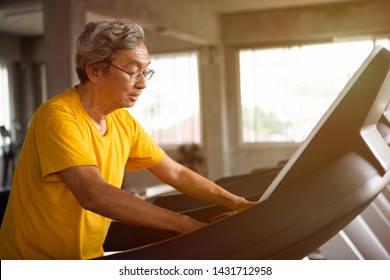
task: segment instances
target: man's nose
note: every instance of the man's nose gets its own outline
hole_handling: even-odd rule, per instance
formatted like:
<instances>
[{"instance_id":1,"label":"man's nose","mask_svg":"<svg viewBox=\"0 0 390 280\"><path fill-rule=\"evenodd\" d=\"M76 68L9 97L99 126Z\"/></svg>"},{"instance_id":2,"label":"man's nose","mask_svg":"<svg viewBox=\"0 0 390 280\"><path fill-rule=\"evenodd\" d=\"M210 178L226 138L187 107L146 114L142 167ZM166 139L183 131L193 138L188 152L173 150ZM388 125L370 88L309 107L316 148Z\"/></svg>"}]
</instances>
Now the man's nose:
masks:
<instances>
[{"instance_id":1,"label":"man's nose","mask_svg":"<svg viewBox=\"0 0 390 280\"><path fill-rule=\"evenodd\" d=\"M141 75L139 79L134 85L134 87L136 87L138 89L142 89L146 88L147 84L147 81L145 76L143 75Z\"/></svg>"}]
</instances>

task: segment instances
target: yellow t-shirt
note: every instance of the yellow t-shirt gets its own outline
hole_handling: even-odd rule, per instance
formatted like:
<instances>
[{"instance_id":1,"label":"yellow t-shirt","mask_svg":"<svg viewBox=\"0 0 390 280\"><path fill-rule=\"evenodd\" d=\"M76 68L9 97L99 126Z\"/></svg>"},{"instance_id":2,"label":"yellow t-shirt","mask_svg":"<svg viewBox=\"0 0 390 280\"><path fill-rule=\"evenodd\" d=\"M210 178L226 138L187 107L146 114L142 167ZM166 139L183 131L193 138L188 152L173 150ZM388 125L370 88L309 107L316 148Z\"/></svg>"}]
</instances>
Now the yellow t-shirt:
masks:
<instances>
[{"instance_id":1,"label":"yellow t-shirt","mask_svg":"<svg viewBox=\"0 0 390 280\"><path fill-rule=\"evenodd\" d=\"M110 114L107 120L107 133L102 137L81 104L76 89L72 88L66 92L53 98L41 106L34 115L21 151L15 172L9 200L0 233L0 259L88 259L103 255L103 245L111 220L82 208L70 190L57 173L62 170L73 166L90 165L97 166L106 182L120 188L122 183L124 170L132 171L151 167L162 159L164 152L147 134L135 119L124 109L119 109Z\"/></svg>"}]
</instances>

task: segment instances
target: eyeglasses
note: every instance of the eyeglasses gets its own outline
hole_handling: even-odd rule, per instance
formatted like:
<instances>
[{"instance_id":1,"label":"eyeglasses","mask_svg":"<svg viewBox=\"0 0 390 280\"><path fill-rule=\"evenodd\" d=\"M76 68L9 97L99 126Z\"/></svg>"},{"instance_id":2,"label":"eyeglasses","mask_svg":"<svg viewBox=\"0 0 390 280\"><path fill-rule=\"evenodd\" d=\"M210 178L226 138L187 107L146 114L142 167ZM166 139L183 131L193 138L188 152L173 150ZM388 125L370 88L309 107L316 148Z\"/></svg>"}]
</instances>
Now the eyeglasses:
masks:
<instances>
[{"instance_id":1,"label":"eyeglasses","mask_svg":"<svg viewBox=\"0 0 390 280\"><path fill-rule=\"evenodd\" d=\"M137 83L141 78L142 76L145 80L149 80L152 77L155 72L155 71L151 69L147 69L144 71L138 71L131 73L128 72L112 64L109 65L129 75L129 79L131 83Z\"/></svg>"}]
</instances>

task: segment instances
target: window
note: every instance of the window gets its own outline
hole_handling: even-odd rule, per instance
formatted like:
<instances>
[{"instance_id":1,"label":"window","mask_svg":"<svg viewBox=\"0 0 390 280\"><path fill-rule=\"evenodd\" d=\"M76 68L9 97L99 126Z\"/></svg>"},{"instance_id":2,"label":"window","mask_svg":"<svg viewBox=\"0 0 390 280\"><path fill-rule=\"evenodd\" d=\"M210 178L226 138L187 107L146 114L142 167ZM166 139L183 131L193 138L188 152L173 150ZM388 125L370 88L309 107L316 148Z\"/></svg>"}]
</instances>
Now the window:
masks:
<instances>
[{"instance_id":1,"label":"window","mask_svg":"<svg viewBox=\"0 0 390 280\"><path fill-rule=\"evenodd\" d=\"M8 72L6 64L2 63L0 63L0 126L5 126L8 130L10 127L10 112L9 93L9 83Z\"/></svg>"},{"instance_id":2,"label":"window","mask_svg":"<svg viewBox=\"0 0 390 280\"><path fill-rule=\"evenodd\" d=\"M239 54L240 62L240 79L242 138L244 143L265 142L299 142L304 140L364 60L372 50L375 44L379 44L389 48L389 39L368 40L345 42L264 49L249 49L241 50Z\"/></svg>"},{"instance_id":3,"label":"window","mask_svg":"<svg viewBox=\"0 0 390 280\"><path fill-rule=\"evenodd\" d=\"M156 72L151 80L148 81L148 85L141 97L134 107L130 108L129 111L142 125L149 134L161 145L174 145L200 143L199 99L198 64L198 58L196 53L193 52L189 53L184 53L164 55L152 55L150 68Z\"/></svg>"},{"instance_id":4,"label":"window","mask_svg":"<svg viewBox=\"0 0 390 280\"><path fill-rule=\"evenodd\" d=\"M2 63L0 63L0 127L5 127L8 131L10 128L10 114L9 93L9 87L8 72L6 64ZM3 137L3 130L0 139L0 148L4 145L9 145L10 143L10 138L6 137ZM2 156L3 150L0 151L0 156Z\"/></svg>"}]
</instances>

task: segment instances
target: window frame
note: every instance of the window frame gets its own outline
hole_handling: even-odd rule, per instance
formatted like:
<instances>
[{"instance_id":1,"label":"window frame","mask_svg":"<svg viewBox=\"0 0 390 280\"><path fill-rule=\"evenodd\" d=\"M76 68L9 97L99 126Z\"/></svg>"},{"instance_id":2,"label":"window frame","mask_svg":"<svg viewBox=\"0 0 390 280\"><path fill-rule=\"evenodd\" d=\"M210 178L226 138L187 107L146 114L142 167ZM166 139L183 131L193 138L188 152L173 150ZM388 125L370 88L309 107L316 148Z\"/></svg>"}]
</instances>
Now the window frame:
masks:
<instances>
[{"instance_id":1,"label":"window frame","mask_svg":"<svg viewBox=\"0 0 390 280\"><path fill-rule=\"evenodd\" d=\"M240 52L243 50L266 50L283 48L287 48L307 46L334 43L361 41L370 40L373 42L373 46L377 46L379 41L384 40L388 40L388 48L390 49L390 34L379 34L377 35L367 35L355 37L338 38L334 40L322 40L318 41L306 40L302 42L288 43L283 44L251 45L239 46L235 48L236 71L237 105L238 121L237 119L238 139L238 147L246 149L250 149L258 147L265 148L292 147L299 147L304 140L300 141L267 141L245 142L243 132L244 127L243 120L241 82Z\"/></svg>"},{"instance_id":2,"label":"window frame","mask_svg":"<svg viewBox=\"0 0 390 280\"><path fill-rule=\"evenodd\" d=\"M194 55L196 59L196 74L198 78L197 82L196 82L198 89L197 88L198 94L198 114L199 114L197 122L198 124L198 128L199 142L193 142L189 143L185 142L181 143L160 143L153 135L150 131L147 124L142 121L137 114L133 114L132 109L133 108L129 108L129 111L134 117L144 128L151 136L155 140L158 145L167 150L177 150L177 148L183 145L190 145L195 144L201 147L203 146L203 138L202 115L201 88L200 57L199 50L180 50L182 51L166 52L160 52L150 53L151 62L150 67L151 69L155 70L153 62L155 61L154 57L166 57L183 56L187 55L191 56ZM156 78L160 71L156 71L155 76L151 80ZM143 94L147 93L145 88ZM140 104L135 104L134 108L139 105ZM142 95L140 102L143 102Z\"/></svg>"}]
</instances>

